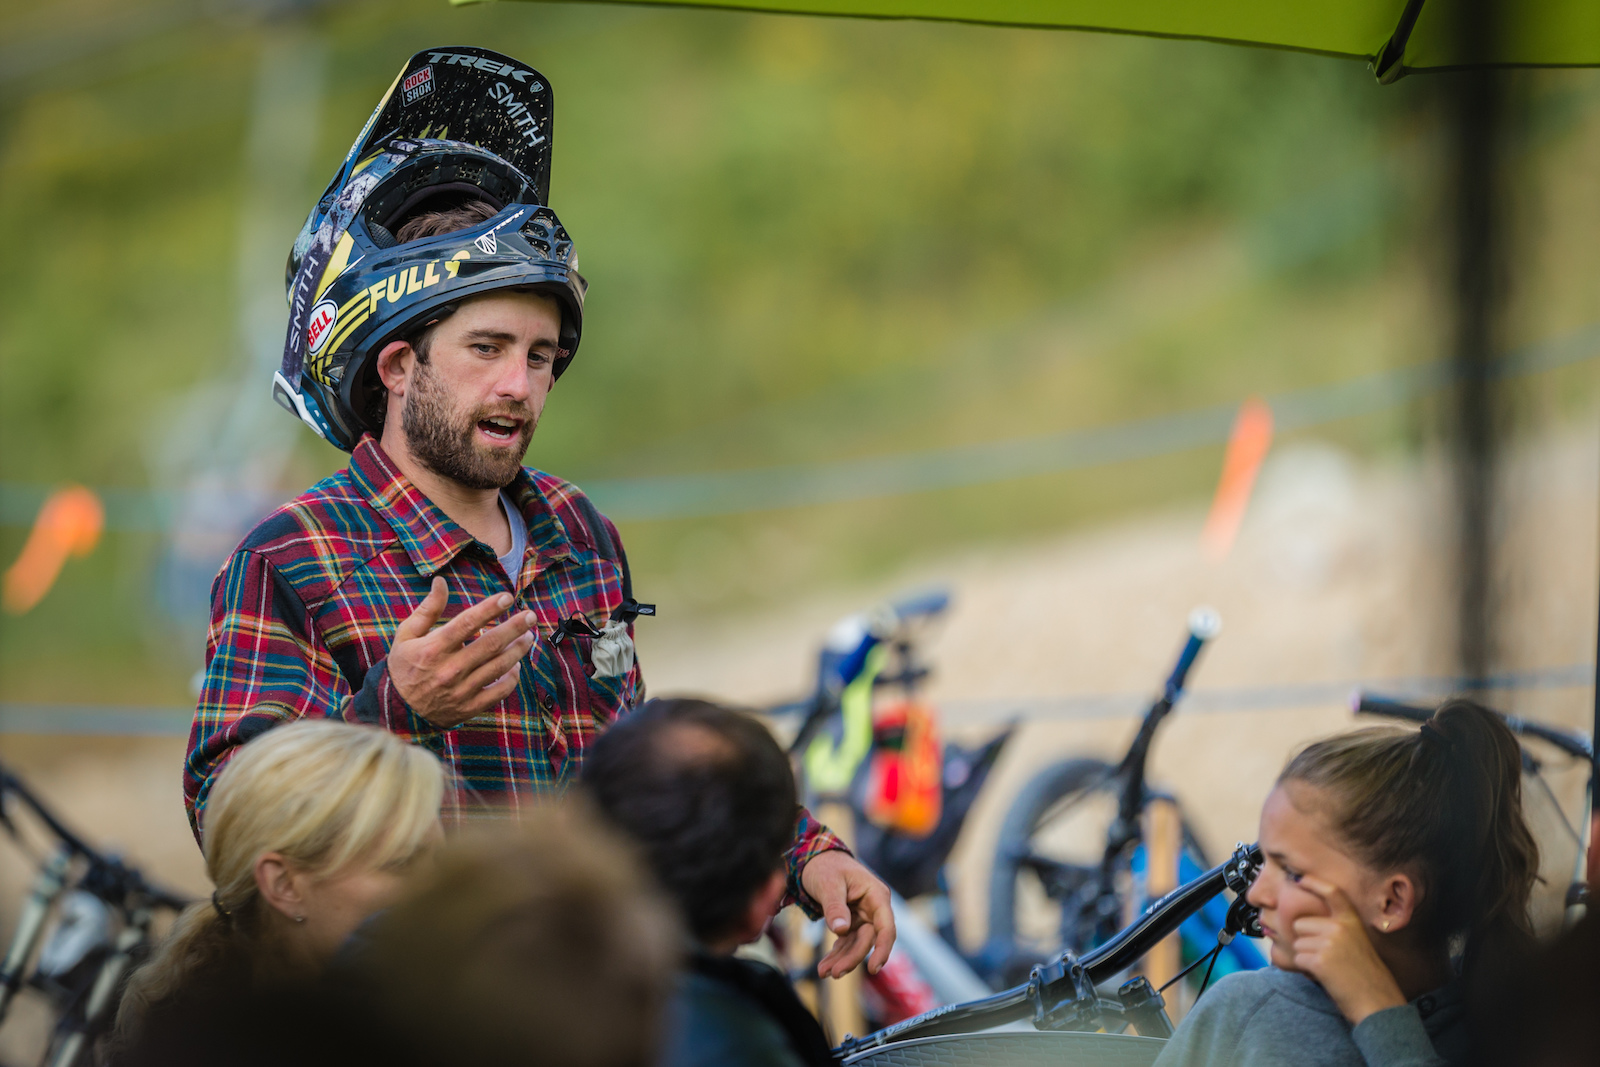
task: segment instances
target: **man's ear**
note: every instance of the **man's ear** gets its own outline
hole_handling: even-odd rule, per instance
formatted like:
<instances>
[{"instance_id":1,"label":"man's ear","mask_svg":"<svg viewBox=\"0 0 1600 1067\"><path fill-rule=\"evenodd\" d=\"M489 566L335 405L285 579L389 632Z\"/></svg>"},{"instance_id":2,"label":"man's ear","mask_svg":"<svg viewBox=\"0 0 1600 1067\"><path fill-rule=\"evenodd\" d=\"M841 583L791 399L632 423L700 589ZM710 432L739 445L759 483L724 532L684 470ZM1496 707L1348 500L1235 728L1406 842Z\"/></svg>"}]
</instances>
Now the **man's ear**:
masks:
<instances>
[{"instance_id":1,"label":"man's ear","mask_svg":"<svg viewBox=\"0 0 1600 1067\"><path fill-rule=\"evenodd\" d=\"M276 852L266 852L256 859L253 872L258 891L268 905L288 918L297 921L305 915L305 903L299 887L300 877L284 856Z\"/></svg>"},{"instance_id":2,"label":"man's ear","mask_svg":"<svg viewBox=\"0 0 1600 1067\"><path fill-rule=\"evenodd\" d=\"M379 353L376 360L376 369L379 377L388 392L397 397L403 397L406 383L411 368L415 360L415 352L410 343L402 340L389 342Z\"/></svg>"},{"instance_id":3,"label":"man's ear","mask_svg":"<svg viewBox=\"0 0 1600 1067\"><path fill-rule=\"evenodd\" d=\"M1412 875L1404 872L1394 872L1385 877L1378 886L1377 911L1372 923L1382 932L1393 933L1405 928L1412 922L1421 900L1420 886Z\"/></svg>"},{"instance_id":4,"label":"man's ear","mask_svg":"<svg viewBox=\"0 0 1600 1067\"><path fill-rule=\"evenodd\" d=\"M746 944L757 940L775 914L787 890L788 876L786 866L778 868L753 895L742 922L740 944Z\"/></svg>"}]
</instances>

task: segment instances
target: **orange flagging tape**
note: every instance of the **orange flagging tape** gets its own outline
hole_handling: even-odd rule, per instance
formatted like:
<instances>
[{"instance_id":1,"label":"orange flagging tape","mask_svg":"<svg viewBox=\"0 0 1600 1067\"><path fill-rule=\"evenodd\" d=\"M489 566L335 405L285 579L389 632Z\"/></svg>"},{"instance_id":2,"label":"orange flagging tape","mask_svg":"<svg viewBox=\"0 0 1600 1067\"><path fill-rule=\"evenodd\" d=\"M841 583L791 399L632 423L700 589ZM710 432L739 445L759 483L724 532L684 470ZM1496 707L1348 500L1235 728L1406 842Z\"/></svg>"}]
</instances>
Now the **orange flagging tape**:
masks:
<instances>
[{"instance_id":1,"label":"orange flagging tape","mask_svg":"<svg viewBox=\"0 0 1600 1067\"><path fill-rule=\"evenodd\" d=\"M43 504L20 555L5 573L0 600L7 612L22 615L38 604L53 586L68 556L86 556L95 548L104 525L104 510L100 500L92 491L81 486L67 486L52 493Z\"/></svg>"},{"instance_id":2,"label":"orange flagging tape","mask_svg":"<svg viewBox=\"0 0 1600 1067\"><path fill-rule=\"evenodd\" d=\"M1273 431L1273 417L1269 405L1258 397L1250 397L1241 407L1232 428L1226 450L1222 472L1209 515L1202 533L1202 546L1207 557L1218 562L1227 556L1236 538L1249 502L1259 469L1270 447Z\"/></svg>"}]
</instances>

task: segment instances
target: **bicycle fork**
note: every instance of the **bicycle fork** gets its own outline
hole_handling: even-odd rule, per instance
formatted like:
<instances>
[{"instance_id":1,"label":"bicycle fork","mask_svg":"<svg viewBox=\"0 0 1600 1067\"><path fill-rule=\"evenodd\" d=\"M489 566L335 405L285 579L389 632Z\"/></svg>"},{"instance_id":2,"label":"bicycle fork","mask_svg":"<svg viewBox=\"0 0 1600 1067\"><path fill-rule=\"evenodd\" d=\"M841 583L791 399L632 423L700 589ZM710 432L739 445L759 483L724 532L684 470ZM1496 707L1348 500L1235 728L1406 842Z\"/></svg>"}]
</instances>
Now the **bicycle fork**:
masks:
<instances>
[{"instance_id":1,"label":"bicycle fork","mask_svg":"<svg viewBox=\"0 0 1600 1067\"><path fill-rule=\"evenodd\" d=\"M108 1012L117 1002L117 994L124 978L147 942L152 915L150 908L140 905L132 910L127 924L118 936L113 949L102 964L85 1002L81 1018L70 1016L63 1020L62 1029L66 1031L60 1038L48 1062L50 1067L75 1067L90 1036L101 1029Z\"/></svg>"},{"instance_id":2,"label":"bicycle fork","mask_svg":"<svg viewBox=\"0 0 1600 1067\"><path fill-rule=\"evenodd\" d=\"M70 849L63 847L42 867L22 908L15 933L5 959L0 965L0 1021L4 1017L22 982L24 970L42 938L48 913L64 890L66 876L73 856Z\"/></svg>"}]
</instances>

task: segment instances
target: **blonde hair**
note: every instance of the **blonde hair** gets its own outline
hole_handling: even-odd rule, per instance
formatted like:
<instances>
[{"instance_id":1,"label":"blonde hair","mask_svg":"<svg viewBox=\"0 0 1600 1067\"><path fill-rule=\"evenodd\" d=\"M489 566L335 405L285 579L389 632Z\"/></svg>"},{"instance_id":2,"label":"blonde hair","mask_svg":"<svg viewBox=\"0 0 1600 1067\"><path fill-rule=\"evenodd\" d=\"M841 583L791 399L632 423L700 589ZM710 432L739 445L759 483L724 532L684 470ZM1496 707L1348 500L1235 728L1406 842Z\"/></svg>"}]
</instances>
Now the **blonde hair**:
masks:
<instances>
[{"instance_id":1,"label":"blonde hair","mask_svg":"<svg viewBox=\"0 0 1600 1067\"><path fill-rule=\"evenodd\" d=\"M275 728L240 748L221 772L207 802L202 827L202 850L216 891L211 899L187 907L154 957L131 976L117 1019L118 1036L126 1037L153 1004L174 994L196 973L222 964L239 952L257 972L272 954L271 947L260 943L260 900L253 870L260 855L275 851L316 878L332 877L357 866L378 869L397 867L413 859L433 837L445 788L444 769L430 752L405 742L382 728L324 720L299 720Z\"/></svg>"}]
</instances>

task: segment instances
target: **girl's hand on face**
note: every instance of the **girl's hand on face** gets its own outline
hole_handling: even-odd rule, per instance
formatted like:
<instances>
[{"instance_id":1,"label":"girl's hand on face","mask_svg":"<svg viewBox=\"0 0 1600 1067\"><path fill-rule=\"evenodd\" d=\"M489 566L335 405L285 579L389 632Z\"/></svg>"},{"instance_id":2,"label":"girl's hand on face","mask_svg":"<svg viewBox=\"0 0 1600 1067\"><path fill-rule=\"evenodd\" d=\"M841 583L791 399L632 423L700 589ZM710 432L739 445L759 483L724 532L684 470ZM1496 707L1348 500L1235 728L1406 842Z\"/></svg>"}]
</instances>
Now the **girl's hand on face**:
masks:
<instances>
[{"instance_id":1,"label":"girl's hand on face","mask_svg":"<svg viewBox=\"0 0 1600 1067\"><path fill-rule=\"evenodd\" d=\"M1309 875L1302 875L1297 886L1319 897L1328 907L1328 917L1300 917L1293 922L1293 947L1295 967L1317 980L1353 1026L1375 1012L1407 1003L1393 976L1379 956L1364 923L1346 895L1338 887Z\"/></svg>"}]
</instances>

